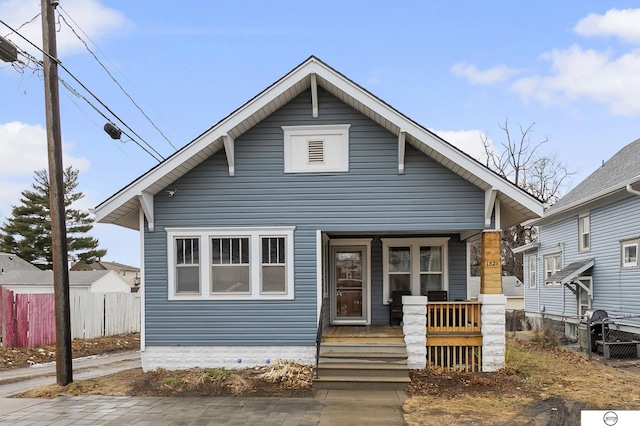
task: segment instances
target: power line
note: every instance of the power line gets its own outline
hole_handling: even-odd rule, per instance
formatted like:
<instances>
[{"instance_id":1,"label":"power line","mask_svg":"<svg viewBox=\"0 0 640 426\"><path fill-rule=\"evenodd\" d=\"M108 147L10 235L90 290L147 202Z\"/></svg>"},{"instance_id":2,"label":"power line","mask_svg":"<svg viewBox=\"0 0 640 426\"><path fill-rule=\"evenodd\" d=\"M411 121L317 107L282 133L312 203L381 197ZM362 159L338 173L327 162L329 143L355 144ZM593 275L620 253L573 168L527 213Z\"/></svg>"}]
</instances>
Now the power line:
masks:
<instances>
[{"instance_id":1,"label":"power line","mask_svg":"<svg viewBox=\"0 0 640 426\"><path fill-rule=\"evenodd\" d=\"M161 130L142 109L112 74L89 47L88 45L68 22L62 14L58 15L65 24L83 44L87 50L104 70L112 80L130 100L140 112L162 136L169 144L173 149L178 150ZM73 19L59 4L58 7L82 32L91 42L91 40L78 24Z\"/></svg>"},{"instance_id":2,"label":"power line","mask_svg":"<svg viewBox=\"0 0 640 426\"><path fill-rule=\"evenodd\" d=\"M50 59L54 61L66 72L88 93L118 121L139 139L152 151L157 155L160 159L153 155L132 137L125 133L131 140L152 156L155 160L159 162L166 159L162 155L131 128L116 114L94 94L72 73L63 65L59 59L53 57L25 37L23 36L10 26L0 19L0 22L21 38L48 57ZM28 58L33 58L33 56L29 55L25 50L20 49L21 53ZM90 103L88 103L109 121L112 121L98 110ZM36 62L41 66L43 66L41 60ZM68 87L66 83L64 83L65 87Z\"/></svg>"}]
</instances>

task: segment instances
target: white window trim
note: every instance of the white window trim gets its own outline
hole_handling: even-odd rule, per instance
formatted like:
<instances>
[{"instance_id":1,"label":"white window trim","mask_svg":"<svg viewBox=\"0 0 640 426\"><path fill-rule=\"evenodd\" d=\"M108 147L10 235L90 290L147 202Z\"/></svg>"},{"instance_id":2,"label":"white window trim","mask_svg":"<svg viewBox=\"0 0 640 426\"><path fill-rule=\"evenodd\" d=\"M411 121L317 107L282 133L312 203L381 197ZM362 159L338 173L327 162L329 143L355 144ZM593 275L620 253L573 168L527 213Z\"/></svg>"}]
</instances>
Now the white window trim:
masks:
<instances>
[{"instance_id":1,"label":"white window trim","mask_svg":"<svg viewBox=\"0 0 640 426\"><path fill-rule=\"evenodd\" d=\"M531 255L527 257L528 267L528 271L529 289L535 289L537 286L537 255ZM533 269L532 266L532 262L533 264ZM532 277L532 273L533 275L533 280Z\"/></svg>"},{"instance_id":2,"label":"white window trim","mask_svg":"<svg viewBox=\"0 0 640 426\"><path fill-rule=\"evenodd\" d=\"M638 257L640 254L640 238L635 238L633 239L621 240L621 267L626 269L627 268L637 268L639 265L638 261ZM625 262L625 247L630 247L636 245L636 258L635 262Z\"/></svg>"},{"instance_id":3,"label":"white window trim","mask_svg":"<svg viewBox=\"0 0 640 426\"><path fill-rule=\"evenodd\" d=\"M222 227L200 228L165 228L167 236L168 284L168 300L294 300L294 234L295 227L290 227ZM249 237L250 263L250 293L235 293L229 294L211 293L211 239L220 237L231 238ZM175 282L175 255L173 251L175 238L193 238L200 237L200 293L176 293ZM261 237L285 237L286 253L286 291L282 293L261 293L261 272L262 268L261 255Z\"/></svg>"},{"instance_id":4,"label":"white window trim","mask_svg":"<svg viewBox=\"0 0 640 426\"><path fill-rule=\"evenodd\" d=\"M551 276L561 270L563 266L562 263L562 252L553 252L555 253L550 253L543 256L543 282L545 287L559 287L561 283L551 282L547 282L548 275L547 264L547 259L553 257L560 257L560 264L559 269L555 269L549 276Z\"/></svg>"},{"instance_id":5,"label":"white window trim","mask_svg":"<svg viewBox=\"0 0 640 426\"><path fill-rule=\"evenodd\" d=\"M330 125L286 126L282 126L284 134L284 173L314 173L337 172L349 172L349 132L350 124L335 124ZM321 163L309 163L307 158L303 160L294 154L293 142L293 138L303 138L306 152L308 152L308 141L323 142L324 156L325 161ZM336 150L331 150L329 141L337 142L340 147ZM333 162L330 164L325 163L327 158L331 158Z\"/></svg>"},{"instance_id":6,"label":"white window trim","mask_svg":"<svg viewBox=\"0 0 640 426\"><path fill-rule=\"evenodd\" d=\"M436 237L434 238L386 238L382 239L383 247L383 304L388 306L390 297L389 286L389 248L394 247L411 247L411 288L413 294L420 294L420 264L419 259L421 246L441 247L442 251L442 284L444 292L449 290L448 273L448 245L449 237Z\"/></svg>"},{"instance_id":7,"label":"white window trim","mask_svg":"<svg viewBox=\"0 0 640 426\"><path fill-rule=\"evenodd\" d=\"M579 252L586 252L590 251L591 237L591 222L589 213L585 213L578 216L578 237L579 239L578 244ZM588 232L585 232L582 225L582 219L587 218L589 223L589 227ZM589 244L586 246L584 246L584 240L583 236L588 233L589 239Z\"/></svg>"}]
</instances>

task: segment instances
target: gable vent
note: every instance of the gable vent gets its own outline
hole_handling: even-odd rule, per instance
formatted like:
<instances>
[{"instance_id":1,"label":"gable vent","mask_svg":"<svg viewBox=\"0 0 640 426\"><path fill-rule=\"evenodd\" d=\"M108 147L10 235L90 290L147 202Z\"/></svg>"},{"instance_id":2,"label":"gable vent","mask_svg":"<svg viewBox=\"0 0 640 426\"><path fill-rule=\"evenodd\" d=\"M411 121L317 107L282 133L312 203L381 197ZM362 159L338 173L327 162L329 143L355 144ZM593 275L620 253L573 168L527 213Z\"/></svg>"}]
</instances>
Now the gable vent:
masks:
<instances>
[{"instance_id":1,"label":"gable vent","mask_svg":"<svg viewBox=\"0 0 640 426\"><path fill-rule=\"evenodd\" d=\"M324 140L309 140L308 143L308 164L324 164Z\"/></svg>"}]
</instances>

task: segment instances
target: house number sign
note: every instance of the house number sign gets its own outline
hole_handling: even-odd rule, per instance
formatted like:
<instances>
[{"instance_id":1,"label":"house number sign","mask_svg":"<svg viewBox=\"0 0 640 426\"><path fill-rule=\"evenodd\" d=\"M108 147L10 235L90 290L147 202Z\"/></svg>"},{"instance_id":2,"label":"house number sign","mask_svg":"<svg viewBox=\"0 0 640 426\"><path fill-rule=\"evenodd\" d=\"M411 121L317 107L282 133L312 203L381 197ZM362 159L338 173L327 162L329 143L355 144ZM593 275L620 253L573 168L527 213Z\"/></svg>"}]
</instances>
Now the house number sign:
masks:
<instances>
[{"instance_id":1,"label":"house number sign","mask_svg":"<svg viewBox=\"0 0 640 426\"><path fill-rule=\"evenodd\" d=\"M486 267L496 267L498 266L498 262L496 261L486 261Z\"/></svg>"}]
</instances>

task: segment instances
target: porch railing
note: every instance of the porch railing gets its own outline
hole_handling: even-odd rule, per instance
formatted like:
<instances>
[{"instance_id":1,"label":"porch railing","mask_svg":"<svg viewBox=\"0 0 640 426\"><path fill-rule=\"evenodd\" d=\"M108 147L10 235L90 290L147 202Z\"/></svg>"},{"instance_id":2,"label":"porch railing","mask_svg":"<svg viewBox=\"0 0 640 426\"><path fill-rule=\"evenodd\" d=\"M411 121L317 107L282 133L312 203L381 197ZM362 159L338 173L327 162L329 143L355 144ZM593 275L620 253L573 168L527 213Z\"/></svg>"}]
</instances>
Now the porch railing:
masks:
<instances>
[{"instance_id":1,"label":"porch railing","mask_svg":"<svg viewBox=\"0 0 640 426\"><path fill-rule=\"evenodd\" d=\"M481 313L481 304L477 302L428 302L427 307L427 325L426 330L427 344L427 364L453 370L466 371L481 371L481 364L482 338L480 317Z\"/></svg>"}]
</instances>

